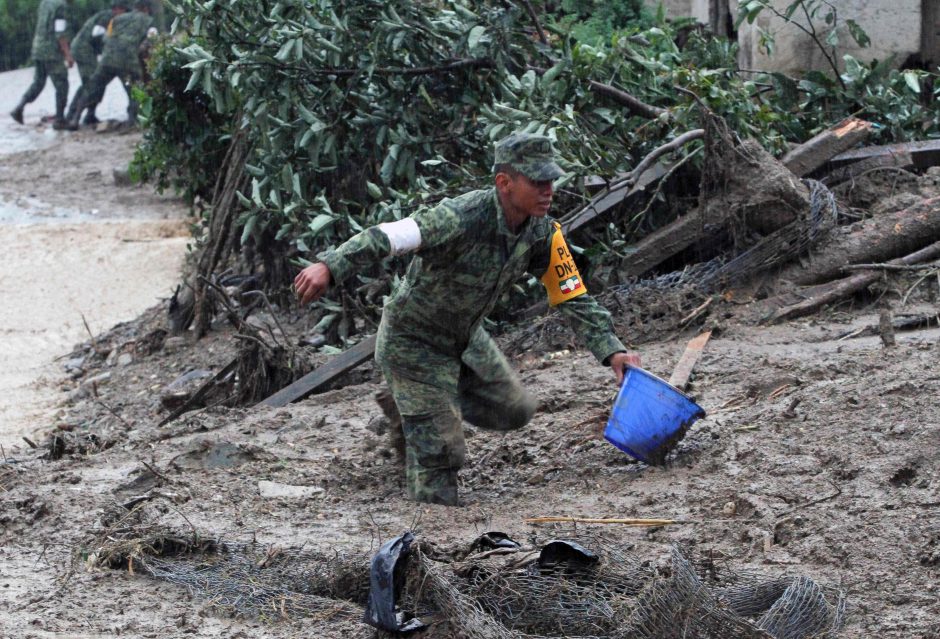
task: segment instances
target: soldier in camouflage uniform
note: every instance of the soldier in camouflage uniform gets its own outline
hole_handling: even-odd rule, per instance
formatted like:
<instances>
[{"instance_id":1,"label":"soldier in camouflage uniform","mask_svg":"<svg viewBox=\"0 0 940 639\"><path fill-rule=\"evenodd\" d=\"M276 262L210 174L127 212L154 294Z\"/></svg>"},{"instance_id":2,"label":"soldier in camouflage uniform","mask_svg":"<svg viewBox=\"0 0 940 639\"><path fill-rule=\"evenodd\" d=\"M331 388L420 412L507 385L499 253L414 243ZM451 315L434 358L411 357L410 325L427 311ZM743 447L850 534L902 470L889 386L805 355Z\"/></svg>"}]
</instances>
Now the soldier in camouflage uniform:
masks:
<instances>
[{"instance_id":1,"label":"soldier in camouflage uniform","mask_svg":"<svg viewBox=\"0 0 940 639\"><path fill-rule=\"evenodd\" d=\"M85 108L93 110L103 97L107 85L116 77L120 78L129 96L128 123L135 123L138 104L131 98L130 86L143 78L143 71L138 53L140 45L146 38L156 34L149 0L136 0L133 11L116 16L110 23L110 33L106 34L102 54L97 67L80 99L73 104L74 110L69 121L70 128L77 129L79 116Z\"/></svg>"},{"instance_id":2,"label":"soldier in camouflage uniform","mask_svg":"<svg viewBox=\"0 0 940 639\"><path fill-rule=\"evenodd\" d=\"M79 30L71 42L71 51L78 68L82 83L73 97L65 118L70 121L77 119L76 112L78 103L82 100L98 64L98 56L102 53L104 39L113 18L130 10L131 6L131 0L113 0L110 9L101 10L88 19ZM98 124L98 120L95 113L96 105L92 104L88 109L83 124Z\"/></svg>"},{"instance_id":3,"label":"soldier in camouflage uniform","mask_svg":"<svg viewBox=\"0 0 940 639\"><path fill-rule=\"evenodd\" d=\"M613 331L609 313L587 294L557 223L546 217L553 197L553 180L562 175L548 137L515 133L496 143L493 188L470 192L399 221L377 225L356 235L339 247L317 255L320 261L302 270L294 283L303 304L321 296L331 283L340 283L362 266L388 255L415 253L403 280L385 306L376 344L376 360L383 371L401 416L406 445L406 477L409 496L417 501L457 505L457 471L464 464L465 446L461 418L479 427L502 431L521 427L531 419L537 405L481 324L500 297L526 271L541 277L551 303L561 310L598 360L612 367L619 383L625 364L639 365L639 355L628 353Z\"/></svg>"},{"instance_id":4,"label":"soldier in camouflage uniform","mask_svg":"<svg viewBox=\"0 0 940 639\"><path fill-rule=\"evenodd\" d=\"M31 56L35 65L33 81L17 106L10 114L13 119L23 125L23 112L26 105L34 101L40 94L45 86L47 77L50 78L55 89L56 112L53 127L59 129L65 124L64 113L68 97L68 75L67 68L73 66L74 60L70 51L69 41L72 31L68 5L72 0L41 0L37 14L37 22L32 45Z\"/></svg>"}]
</instances>

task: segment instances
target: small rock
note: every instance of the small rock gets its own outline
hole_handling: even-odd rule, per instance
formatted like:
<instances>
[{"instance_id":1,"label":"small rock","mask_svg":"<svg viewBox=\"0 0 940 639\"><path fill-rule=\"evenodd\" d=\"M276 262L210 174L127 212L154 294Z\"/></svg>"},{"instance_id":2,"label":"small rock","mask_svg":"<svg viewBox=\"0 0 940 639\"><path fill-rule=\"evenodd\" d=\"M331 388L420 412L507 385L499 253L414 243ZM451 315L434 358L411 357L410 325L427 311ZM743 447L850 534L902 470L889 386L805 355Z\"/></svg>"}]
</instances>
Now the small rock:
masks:
<instances>
[{"instance_id":1,"label":"small rock","mask_svg":"<svg viewBox=\"0 0 940 639\"><path fill-rule=\"evenodd\" d=\"M133 362L133 355L130 353L123 353L118 356L117 361L118 366L127 366Z\"/></svg>"},{"instance_id":2,"label":"small rock","mask_svg":"<svg viewBox=\"0 0 940 639\"><path fill-rule=\"evenodd\" d=\"M259 493L262 498L307 498L324 493L324 489L319 487L311 486L297 486L262 480L258 482Z\"/></svg>"},{"instance_id":3,"label":"small rock","mask_svg":"<svg viewBox=\"0 0 940 639\"><path fill-rule=\"evenodd\" d=\"M112 349L107 356L105 360L105 365L109 367L113 367L116 363L119 355L117 349Z\"/></svg>"},{"instance_id":4,"label":"small rock","mask_svg":"<svg viewBox=\"0 0 940 639\"><path fill-rule=\"evenodd\" d=\"M173 336L165 339L163 346L163 351L171 352L179 350L186 346L186 339L181 336Z\"/></svg>"},{"instance_id":5,"label":"small rock","mask_svg":"<svg viewBox=\"0 0 940 639\"><path fill-rule=\"evenodd\" d=\"M730 502L725 503L722 509L723 515L729 517L735 515L736 511L736 502L732 501L728 501Z\"/></svg>"},{"instance_id":6,"label":"small rock","mask_svg":"<svg viewBox=\"0 0 940 639\"><path fill-rule=\"evenodd\" d=\"M64 368L67 373L71 373L75 371L81 371L83 374L84 372L83 366L86 358L83 356L78 357L67 360L64 364Z\"/></svg>"}]
</instances>

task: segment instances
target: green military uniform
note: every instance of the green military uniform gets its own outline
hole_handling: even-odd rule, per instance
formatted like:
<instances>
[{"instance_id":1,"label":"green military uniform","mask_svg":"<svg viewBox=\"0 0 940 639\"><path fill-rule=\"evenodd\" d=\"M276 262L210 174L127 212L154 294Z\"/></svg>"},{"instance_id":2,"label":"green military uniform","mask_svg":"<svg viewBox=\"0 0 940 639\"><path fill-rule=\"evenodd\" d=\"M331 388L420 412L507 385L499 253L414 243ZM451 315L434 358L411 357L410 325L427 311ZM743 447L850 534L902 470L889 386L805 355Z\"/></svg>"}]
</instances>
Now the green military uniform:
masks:
<instances>
[{"instance_id":1,"label":"green military uniform","mask_svg":"<svg viewBox=\"0 0 940 639\"><path fill-rule=\"evenodd\" d=\"M65 57L59 43L61 39L70 39L72 32L67 0L41 0L37 13L37 22L32 45L31 56L35 65L33 82L27 90L16 109L10 115L21 124L23 120L23 108L37 98L45 86L47 78L50 78L55 89L56 117L57 121L63 120L65 108L68 97L68 72L65 63Z\"/></svg>"},{"instance_id":2,"label":"green military uniform","mask_svg":"<svg viewBox=\"0 0 940 639\"><path fill-rule=\"evenodd\" d=\"M105 36L102 54L95 71L87 84L88 88L74 105L74 112L70 109L70 121L77 126L77 118L84 108L93 109L102 99L107 85L116 77L120 78L129 95L128 118L130 122L136 121L137 104L130 96L130 85L142 79L143 73L138 53L139 47L154 27L153 18L147 13L136 10L113 17L111 22L110 33Z\"/></svg>"},{"instance_id":3,"label":"green military uniform","mask_svg":"<svg viewBox=\"0 0 940 639\"><path fill-rule=\"evenodd\" d=\"M530 420L536 404L481 324L498 300L525 271L542 276L553 263L553 249L564 245L559 226L548 218L531 217L514 233L508 226L495 188L489 188L444 201L434 208L417 212L411 218L420 232L420 244L400 285L385 305L376 343L376 360L382 369L399 410L406 441L406 471L409 496L420 501L453 504L457 501L456 471L463 465L465 449L460 417L479 427L500 430L519 428ZM598 360L605 362L612 354L627 350L613 333L609 313L587 294L578 281L579 292L557 305ZM319 255L338 284L361 267L396 251L382 224L359 233L336 249ZM533 141L552 152L546 137L516 135L497 145L497 164L507 163L534 180L552 179L562 173L554 161L526 163Z\"/></svg>"},{"instance_id":4,"label":"green military uniform","mask_svg":"<svg viewBox=\"0 0 940 639\"><path fill-rule=\"evenodd\" d=\"M104 36L114 15L112 9L106 9L96 13L86 21L76 34L71 43L71 52L78 68L82 83L72 100L66 118L70 120L74 119L77 106L87 91L88 85L97 67L98 61L98 55L102 54ZM86 122L96 121L93 104L86 118ZM122 6L118 2L112 6Z\"/></svg>"}]
</instances>

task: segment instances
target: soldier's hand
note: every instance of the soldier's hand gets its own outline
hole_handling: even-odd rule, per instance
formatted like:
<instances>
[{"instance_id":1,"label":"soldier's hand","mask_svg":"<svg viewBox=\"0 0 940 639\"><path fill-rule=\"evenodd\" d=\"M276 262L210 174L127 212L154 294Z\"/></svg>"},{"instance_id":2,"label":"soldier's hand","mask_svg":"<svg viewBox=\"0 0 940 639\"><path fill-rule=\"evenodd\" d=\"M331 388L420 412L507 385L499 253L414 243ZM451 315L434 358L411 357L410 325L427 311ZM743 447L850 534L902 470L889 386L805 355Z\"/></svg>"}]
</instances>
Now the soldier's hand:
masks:
<instances>
[{"instance_id":1,"label":"soldier's hand","mask_svg":"<svg viewBox=\"0 0 940 639\"><path fill-rule=\"evenodd\" d=\"M327 290L331 282L332 276L327 266L323 263L317 262L303 269L296 277L294 281L294 287L301 304L304 305L321 297Z\"/></svg>"},{"instance_id":2,"label":"soldier's hand","mask_svg":"<svg viewBox=\"0 0 940 639\"><path fill-rule=\"evenodd\" d=\"M74 66L75 62L74 58L73 58L70 54L65 57L66 64L68 68L72 68Z\"/></svg>"},{"instance_id":3,"label":"soldier's hand","mask_svg":"<svg viewBox=\"0 0 940 639\"><path fill-rule=\"evenodd\" d=\"M624 367L629 366L641 367L641 359L639 353L623 352L619 352L612 355L609 360L609 364L613 371L618 385L622 384L624 376Z\"/></svg>"}]
</instances>

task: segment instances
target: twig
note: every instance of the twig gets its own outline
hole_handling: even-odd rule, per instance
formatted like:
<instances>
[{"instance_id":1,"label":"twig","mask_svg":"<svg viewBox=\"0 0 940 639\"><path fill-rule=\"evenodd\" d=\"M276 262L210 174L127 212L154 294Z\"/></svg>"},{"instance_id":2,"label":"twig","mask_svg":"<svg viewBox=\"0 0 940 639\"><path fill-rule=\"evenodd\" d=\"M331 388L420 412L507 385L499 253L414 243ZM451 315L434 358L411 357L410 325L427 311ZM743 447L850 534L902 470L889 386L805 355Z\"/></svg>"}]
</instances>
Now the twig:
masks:
<instances>
[{"instance_id":1,"label":"twig","mask_svg":"<svg viewBox=\"0 0 940 639\"><path fill-rule=\"evenodd\" d=\"M850 271L876 269L891 271L914 271L938 269L937 263L911 265L882 263L873 263L871 264L859 264L849 265L842 267L842 271Z\"/></svg>"},{"instance_id":2,"label":"twig","mask_svg":"<svg viewBox=\"0 0 940 639\"><path fill-rule=\"evenodd\" d=\"M188 400L160 422L157 425L158 428L164 426L192 408L197 402L201 400L211 386L235 368L238 363L238 358L236 357L227 364L217 373L204 383Z\"/></svg>"},{"instance_id":3,"label":"twig","mask_svg":"<svg viewBox=\"0 0 940 639\"><path fill-rule=\"evenodd\" d=\"M813 505L827 501L841 495L841 489L836 485L831 483L829 484L835 488L835 492L831 494L805 503L790 509L778 515L776 520L778 521L788 515L799 510Z\"/></svg>"},{"instance_id":4,"label":"twig","mask_svg":"<svg viewBox=\"0 0 940 639\"><path fill-rule=\"evenodd\" d=\"M168 483L172 483L171 480L161 473L148 463L142 459L138 460L152 473L159 478L162 479Z\"/></svg>"},{"instance_id":5,"label":"twig","mask_svg":"<svg viewBox=\"0 0 940 639\"><path fill-rule=\"evenodd\" d=\"M588 518L561 516L547 516L543 517L527 518L523 520L526 523L534 524L545 523L575 523L598 524L616 524L634 527L646 527L682 524L691 522L667 519L601 518Z\"/></svg>"},{"instance_id":6,"label":"twig","mask_svg":"<svg viewBox=\"0 0 940 639\"><path fill-rule=\"evenodd\" d=\"M112 408L102 400L96 396L94 401L102 406L115 417L121 421L128 429L132 428L131 424L129 423L120 415Z\"/></svg>"},{"instance_id":7,"label":"twig","mask_svg":"<svg viewBox=\"0 0 940 639\"><path fill-rule=\"evenodd\" d=\"M36 443L34 442L29 438L23 435L22 439L33 449L37 449L38 447Z\"/></svg>"},{"instance_id":8,"label":"twig","mask_svg":"<svg viewBox=\"0 0 940 639\"><path fill-rule=\"evenodd\" d=\"M241 294L244 296L260 296L276 325L281 332L282 336L286 336L287 334L283 327L280 323L274 310L266 294L260 290L256 290L252 291L247 291ZM275 344L277 341L272 332L272 339L275 339Z\"/></svg>"},{"instance_id":9,"label":"twig","mask_svg":"<svg viewBox=\"0 0 940 639\"><path fill-rule=\"evenodd\" d=\"M539 22L538 16L529 0L521 0L531 18L537 31L539 39L542 44L548 45L549 43L545 33Z\"/></svg>"}]
</instances>

